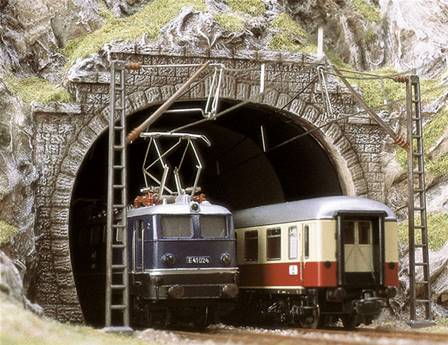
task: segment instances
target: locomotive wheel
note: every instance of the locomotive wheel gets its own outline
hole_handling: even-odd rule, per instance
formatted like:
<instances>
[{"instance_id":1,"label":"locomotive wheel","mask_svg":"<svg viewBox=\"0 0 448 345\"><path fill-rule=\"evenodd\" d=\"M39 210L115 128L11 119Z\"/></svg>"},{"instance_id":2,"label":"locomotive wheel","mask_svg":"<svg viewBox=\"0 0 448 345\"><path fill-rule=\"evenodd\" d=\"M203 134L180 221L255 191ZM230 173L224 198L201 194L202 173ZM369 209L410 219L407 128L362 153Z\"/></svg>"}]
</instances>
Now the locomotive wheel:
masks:
<instances>
[{"instance_id":1,"label":"locomotive wheel","mask_svg":"<svg viewBox=\"0 0 448 345\"><path fill-rule=\"evenodd\" d=\"M194 327L198 329L205 329L210 323L209 311L209 307L204 307L201 311L200 309L198 314L199 314L197 318L194 322Z\"/></svg>"}]
</instances>

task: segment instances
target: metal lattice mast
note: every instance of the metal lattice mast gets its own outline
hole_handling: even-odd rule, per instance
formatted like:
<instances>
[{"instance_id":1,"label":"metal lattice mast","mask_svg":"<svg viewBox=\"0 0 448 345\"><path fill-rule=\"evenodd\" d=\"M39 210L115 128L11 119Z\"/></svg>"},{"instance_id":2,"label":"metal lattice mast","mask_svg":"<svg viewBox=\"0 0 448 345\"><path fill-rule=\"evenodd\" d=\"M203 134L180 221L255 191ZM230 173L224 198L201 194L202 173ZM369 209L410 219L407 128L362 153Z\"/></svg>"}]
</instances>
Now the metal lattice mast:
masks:
<instances>
[{"instance_id":1,"label":"metal lattice mast","mask_svg":"<svg viewBox=\"0 0 448 345\"><path fill-rule=\"evenodd\" d=\"M415 326L426 324L432 320L431 305L431 291L429 271L428 236L425 185L424 147L423 136L423 129L421 109L420 84L418 76L412 75L407 78L406 82L407 104L406 102L407 114L407 133L409 146L408 151L408 210L409 232L409 273L410 295L410 323ZM416 304L424 304L424 320L417 320L416 309ZM421 249L421 261L415 262L415 249ZM422 280L416 280L417 270L420 266L424 274ZM417 297L417 287L422 297ZM420 238L419 242L415 241Z\"/></svg>"},{"instance_id":2,"label":"metal lattice mast","mask_svg":"<svg viewBox=\"0 0 448 345\"><path fill-rule=\"evenodd\" d=\"M127 330L129 326L129 305L127 235L127 218L126 155L126 125L125 110L126 106L125 93L126 66L123 62L113 61L111 65L110 100L108 159L107 237L106 280L105 327L114 330Z\"/></svg>"}]
</instances>

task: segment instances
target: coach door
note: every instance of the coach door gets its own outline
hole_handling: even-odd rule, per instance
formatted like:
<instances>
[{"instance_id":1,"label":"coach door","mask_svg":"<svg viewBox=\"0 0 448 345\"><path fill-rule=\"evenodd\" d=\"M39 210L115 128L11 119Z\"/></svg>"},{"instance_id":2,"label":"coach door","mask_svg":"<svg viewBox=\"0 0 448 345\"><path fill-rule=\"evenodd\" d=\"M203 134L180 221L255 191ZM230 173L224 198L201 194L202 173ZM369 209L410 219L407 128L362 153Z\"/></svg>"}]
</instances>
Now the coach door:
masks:
<instances>
[{"instance_id":1,"label":"coach door","mask_svg":"<svg viewBox=\"0 0 448 345\"><path fill-rule=\"evenodd\" d=\"M344 250L344 264L345 272L373 272L374 270L372 228L372 221L368 220L344 220L342 227Z\"/></svg>"}]
</instances>

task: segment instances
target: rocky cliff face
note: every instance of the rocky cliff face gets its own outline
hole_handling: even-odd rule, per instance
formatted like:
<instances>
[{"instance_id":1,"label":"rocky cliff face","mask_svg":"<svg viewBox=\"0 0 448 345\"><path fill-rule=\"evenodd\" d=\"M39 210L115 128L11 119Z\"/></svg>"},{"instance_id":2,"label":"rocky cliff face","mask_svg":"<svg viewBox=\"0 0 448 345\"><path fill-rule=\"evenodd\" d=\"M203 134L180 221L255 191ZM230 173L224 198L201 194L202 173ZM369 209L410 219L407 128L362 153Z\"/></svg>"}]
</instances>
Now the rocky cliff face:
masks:
<instances>
[{"instance_id":1,"label":"rocky cliff face","mask_svg":"<svg viewBox=\"0 0 448 345\"><path fill-rule=\"evenodd\" d=\"M107 60L107 50L119 41L131 41L143 44L156 41L167 46L196 46L231 50L264 49L315 52L317 27L322 26L325 31L325 48L329 59L335 63L360 70L393 69L400 71L416 68L417 72L433 80L428 84L424 110L427 118L427 156L429 172L428 207L431 212L447 212L448 186L448 111L446 106L447 94L448 4L443 0L308 0L304 1L280 0L184 0L180 1L170 0L60 0L0 0L0 220L1 246L24 272L26 267L32 268L34 244L40 234L34 234L33 182L39 177L32 160L32 149L30 137L33 133L30 106L32 100L44 101L71 100L63 86L68 70L73 64L97 64L95 54L99 52ZM388 171L387 186L389 204L399 210L405 203L405 171L394 146L385 147L384 168ZM402 130L402 107L390 107L388 117L397 130ZM359 85L366 95L381 102L386 98L380 84L378 89L369 89L368 85ZM446 229L448 222L445 218L440 229ZM82 59L91 54L91 58Z\"/></svg>"}]
</instances>

